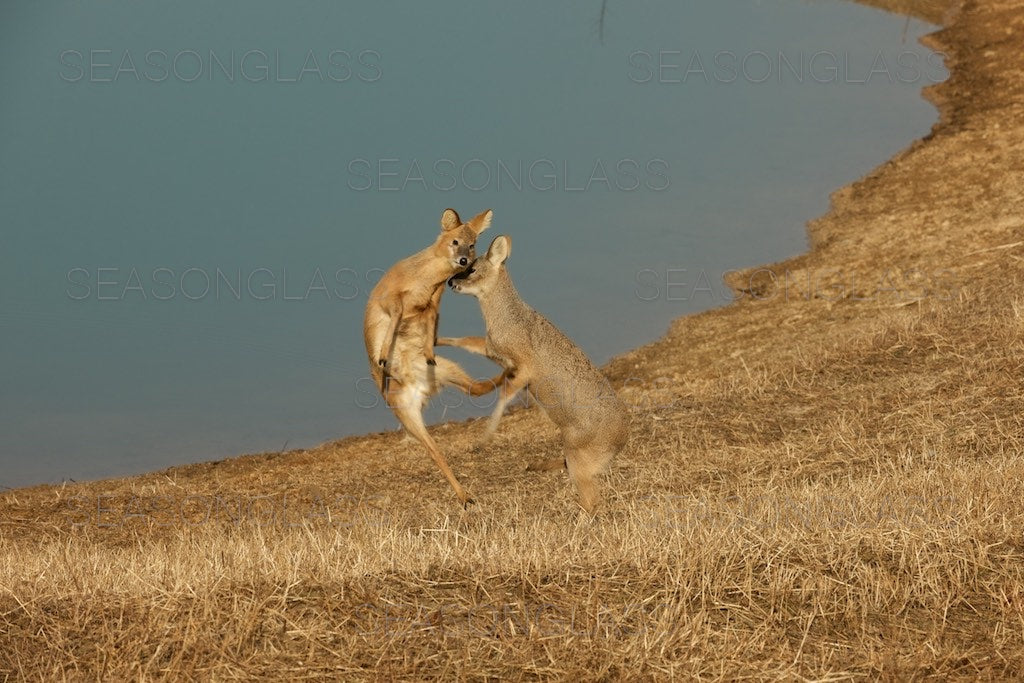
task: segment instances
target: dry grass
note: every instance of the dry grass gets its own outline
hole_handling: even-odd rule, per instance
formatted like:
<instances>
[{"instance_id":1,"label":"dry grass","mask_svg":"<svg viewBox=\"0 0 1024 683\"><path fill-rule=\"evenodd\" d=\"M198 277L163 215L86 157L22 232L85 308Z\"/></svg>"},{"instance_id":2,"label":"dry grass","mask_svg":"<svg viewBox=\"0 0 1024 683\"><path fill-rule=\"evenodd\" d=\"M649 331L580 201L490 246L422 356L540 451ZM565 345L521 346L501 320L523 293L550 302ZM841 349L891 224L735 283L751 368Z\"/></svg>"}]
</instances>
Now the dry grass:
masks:
<instances>
[{"instance_id":1,"label":"dry grass","mask_svg":"<svg viewBox=\"0 0 1024 683\"><path fill-rule=\"evenodd\" d=\"M577 511L563 473L526 474L525 462L557 450L554 430L532 409L509 414L494 444L478 455L467 450L478 424L445 424L433 430L479 505L464 514L427 456L394 433L353 438L306 451L249 456L120 480L11 491L0 499L0 676L19 678L435 678L807 678L1003 678L1024 676L1024 270L1024 51L1024 5L1018 0L968 3L936 40L954 56L954 78L930 94L943 106L943 122L930 137L834 197L833 211L810 226L814 250L773 269L789 279L746 273L735 284L749 294L731 307L676 321L662 340L616 359L605 369L633 408L632 440L610 475L607 507L595 521Z\"/></svg>"}]
</instances>

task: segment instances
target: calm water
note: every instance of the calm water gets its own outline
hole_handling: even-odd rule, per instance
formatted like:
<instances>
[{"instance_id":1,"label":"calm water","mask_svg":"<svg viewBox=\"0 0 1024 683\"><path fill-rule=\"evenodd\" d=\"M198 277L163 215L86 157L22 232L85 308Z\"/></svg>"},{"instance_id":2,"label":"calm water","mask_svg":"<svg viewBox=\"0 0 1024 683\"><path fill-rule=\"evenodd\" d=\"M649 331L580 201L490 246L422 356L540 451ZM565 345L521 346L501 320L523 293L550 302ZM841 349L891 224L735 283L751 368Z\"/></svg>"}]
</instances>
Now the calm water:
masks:
<instances>
[{"instance_id":1,"label":"calm water","mask_svg":"<svg viewBox=\"0 0 1024 683\"><path fill-rule=\"evenodd\" d=\"M921 87L945 78L940 59L916 43L932 27L846 2L649 2L642 9L613 0L599 31L600 2L277 3L267 0L13 2L0 8L0 325L0 486L119 475L253 451L308 446L342 435L396 428L397 422L369 388L360 331L365 296L383 269L434 240L442 209L453 205L465 218L492 207L496 218L481 247L502 232L514 239L510 269L524 298L558 324L598 362L659 336L673 317L724 303L723 271L777 260L806 249L805 221L827 210L828 192L858 177L928 130L937 114L919 95ZM482 333L476 300L447 293L442 303L441 334ZM431 420L485 414L452 392L434 402ZM494 372L488 362L446 349L480 376Z\"/></svg>"}]
</instances>

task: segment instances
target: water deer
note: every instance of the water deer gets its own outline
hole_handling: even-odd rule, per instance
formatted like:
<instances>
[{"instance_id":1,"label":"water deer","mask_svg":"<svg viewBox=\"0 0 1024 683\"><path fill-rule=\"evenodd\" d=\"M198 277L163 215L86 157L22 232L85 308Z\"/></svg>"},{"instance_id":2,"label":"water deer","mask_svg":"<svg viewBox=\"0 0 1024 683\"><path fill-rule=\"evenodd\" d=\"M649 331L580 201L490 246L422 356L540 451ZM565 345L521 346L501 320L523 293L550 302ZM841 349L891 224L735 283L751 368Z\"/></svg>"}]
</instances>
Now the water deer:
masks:
<instances>
[{"instance_id":1,"label":"water deer","mask_svg":"<svg viewBox=\"0 0 1024 683\"><path fill-rule=\"evenodd\" d=\"M499 396L484 433L482 444L492 439L507 404L524 388L552 421L561 429L563 456L530 465L531 470L545 470L565 467L577 489L582 507L592 514L601 499L597 477L625 445L628 434L628 413L607 380L576 345L548 320L525 303L518 294L505 267L511 248L511 240L502 234L494 239L485 256L476 258L467 269L453 275L448 283L454 291L475 296L479 302L486 327L486 337L438 338L437 345L451 345L486 356L504 368Z\"/></svg>"},{"instance_id":2,"label":"water deer","mask_svg":"<svg viewBox=\"0 0 1024 683\"><path fill-rule=\"evenodd\" d=\"M448 384L474 396L483 395L495 388L502 376L489 381L474 381L456 362L434 355L440 301L447 279L466 268L474 259L477 236L489 227L493 213L489 210L464 223L455 210L449 208L442 213L440 234L432 245L400 261L390 268L371 291L364 317L364 338L371 374L385 399L407 432L424 446L465 506L473 501L457 479L425 426L422 411L428 400Z\"/></svg>"}]
</instances>

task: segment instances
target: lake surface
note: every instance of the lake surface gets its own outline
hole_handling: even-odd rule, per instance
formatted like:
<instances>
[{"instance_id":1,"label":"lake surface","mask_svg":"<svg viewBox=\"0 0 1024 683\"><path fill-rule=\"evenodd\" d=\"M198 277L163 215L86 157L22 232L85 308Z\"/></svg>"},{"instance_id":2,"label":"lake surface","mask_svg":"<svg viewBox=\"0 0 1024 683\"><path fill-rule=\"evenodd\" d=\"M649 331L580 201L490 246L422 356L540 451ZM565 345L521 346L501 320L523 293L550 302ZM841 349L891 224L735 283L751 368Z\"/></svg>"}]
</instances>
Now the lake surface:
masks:
<instances>
[{"instance_id":1,"label":"lake surface","mask_svg":"<svg viewBox=\"0 0 1024 683\"><path fill-rule=\"evenodd\" d=\"M935 27L847 2L649 2L641 7L611 0L600 23L601 2L278 3L267 0L13 2L0 9L0 325L0 487L116 476L248 452L311 446L331 438L398 427L368 381L360 324L366 295L384 268L433 242L443 208L453 206L465 218L493 207L494 226L481 237L480 251L501 232L512 236L511 274L525 299L569 334L597 363L659 336L673 317L727 303L723 272L786 257L807 249L805 222L827 210L829 192L853 180L927 132L937 117L919 89L947 77L939 58L916 41ZM481 334L483 329L476 300L449 293L442 300L441 335ZM426 413L431 421L487 414L456 393L444 393ZM478 377L494 374L489 362L445 348Z\"/></svg>"}]
</instances>

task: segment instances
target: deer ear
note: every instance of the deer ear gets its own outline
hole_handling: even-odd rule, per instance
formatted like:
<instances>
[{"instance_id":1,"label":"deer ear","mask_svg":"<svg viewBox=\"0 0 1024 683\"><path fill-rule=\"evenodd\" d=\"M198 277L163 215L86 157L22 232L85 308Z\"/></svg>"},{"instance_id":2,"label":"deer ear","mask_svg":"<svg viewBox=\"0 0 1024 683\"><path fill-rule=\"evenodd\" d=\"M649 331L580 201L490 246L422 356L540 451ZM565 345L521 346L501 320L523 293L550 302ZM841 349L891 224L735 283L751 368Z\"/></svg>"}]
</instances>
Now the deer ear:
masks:
<instances>
[{"instance_id":1,"label":"deer ear","mask_svg":"<svg viewBox=\"0 0 1024 683\"><path fill-rule=\"evenodd\" d=\"M451 208L446 208L442 214L441 219L441 226L443 231L450 231L460 226L462 222L459 216L455 210Z\"/></svg>"},{"instance_id":2,"label":"deer ear","mask_svg":"<svg viewBox=\"0 0 1024 683\"><path fill-rule=\"evenodd\" d=\"M487 260L495 265L500 265L504 263L510 255L511 247L510 237L504 235L500 235L493 240L486 255Z\"/></svg>"},{"instance_id":3,"label":"deer ear","mask_svg":"<svg viewBox=\"0 0 1024 683\"><path fill-rule=\"evenodd\" d=\"M489 209L473 218L469 223L469 225L474 232L478 235L489 227L493 216L493 211Z\"/></svg>"}]
</instances>

